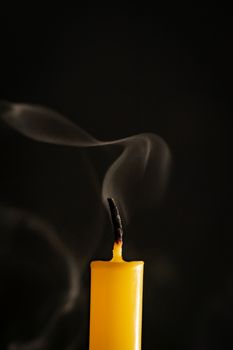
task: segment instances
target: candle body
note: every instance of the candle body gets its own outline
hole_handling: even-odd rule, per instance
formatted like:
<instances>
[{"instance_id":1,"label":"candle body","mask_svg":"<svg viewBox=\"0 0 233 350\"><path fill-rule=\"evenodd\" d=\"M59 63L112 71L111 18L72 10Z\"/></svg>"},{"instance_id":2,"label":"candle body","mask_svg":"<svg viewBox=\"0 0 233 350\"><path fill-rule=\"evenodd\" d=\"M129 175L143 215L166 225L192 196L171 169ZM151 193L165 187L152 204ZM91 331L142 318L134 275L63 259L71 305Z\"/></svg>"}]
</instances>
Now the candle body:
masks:
<instances>
[{"instance_id":1,"label":"candle body","mask_svg":"<svg viewBox=\"0 0 233 350\"><path fill-rule=\"evenodd\" d=\"M142 261L130 262L126 262L121 259L111 260L113 261L96 261L91 263L91 293L90 316L90 350L141 350L142 303L143 281L143 267L144 263Z\"/></svg>"}]
</instances>

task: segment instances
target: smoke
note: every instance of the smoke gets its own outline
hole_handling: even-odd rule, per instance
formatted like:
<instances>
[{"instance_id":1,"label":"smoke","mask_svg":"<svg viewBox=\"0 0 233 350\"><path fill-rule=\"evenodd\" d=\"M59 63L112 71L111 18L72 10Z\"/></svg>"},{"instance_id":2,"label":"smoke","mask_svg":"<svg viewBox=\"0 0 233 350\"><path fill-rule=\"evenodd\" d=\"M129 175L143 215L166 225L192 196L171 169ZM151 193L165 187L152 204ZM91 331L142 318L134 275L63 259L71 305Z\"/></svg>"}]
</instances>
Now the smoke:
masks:
<instances>
[{"instance_id":1,"label":"smoke","mask_svg":"<svg viewBox=\"0 0 233 350\"><path fill-rule=\"evenodd\" d=\"M106 197L114 197L121 207L125 220L129 220L131 214L139 202L141 207L150 206L156 201L160 199L166 187L167 178L170 161L170 151L165 141L159 136L155 134L149 133L140 134L117 140L105 141L98 140L87 133L72 122L53 110L39 106L35 106L27 104L3 102L0 105L0 113L3 120L10 126L25 136L37 141L58 145L89 148L90 147L99 147L103 148L115 147L119 152L117 159L115 159L107 170L103 179L102 192L103 203L106 203Z\"/></svg>"},{"instance_id":2,"label":"smoke","mask_svg":"<svg viewBox=\"0 0 233 350\"><path fill-rule=\"evenodd\" d=\"M150 133L139 134L116 140L104 141L98 140L90 135L75 124L55 111L44 107L18 103L0 102L0 117L6 124L28 138L37 141L62 146L89 148L98 148L103 160L110 155L115 154L103 176L101 189L103 203L106 204L106 197L112 197L117 201L124 218L124 222L128 222L133 214L139 210L145 210L157 204L164 192L168 177L170 162L170 152L166 143L160 136ZM5 226L10 227L10 232L14 232L14 237L22 235L26 228L30 233L23 242L31 238L35 240L40 237L50 249L52 256L55 254L57 258L53 261L55 265L59 262L64 269L63 275L67 277L64 294L58 298L58 301L50 315L45 322L45 326L40 328L39 334L33 338L32 342L11 342L8 347L9 350L24 350L49 349L55 347L52 343L53 334L67 314L75 313L79 301L83 296L81 290L82 267L69 249L64 244L55 230L31 214L23 211L11 210L6 211L1 209L2 217L5 221ZM51 274L51 270L42 270L41 275ZM62 350L73 346L69 340L69 344L63 345ZM8 247L5 251L10 247L9 242L2 246ZM77 343L73 333L71 338ZM27 255L27 244L24 251ZM18 248L21 249L22 241ZM48 263L53 258L49 257ZM73 323L78 323L76 318ZM6 235L0 235L5 239ZM79 336L82 329L80 326ZM91 241L91 236L87 239Z\"/></svg>"},{"instance_id":3,"label":"smoke","mask_svg":"<svg viewBox=\"0 0 233 350\"><path fill-rule=\"evenodd\" d=\"M1 299L4 299L4 294L13 292L13 298L11 305L7 305L7 316L13 318L9 321L16 324L17 331L15 337L23 335L17 333L23 332L21 328L22 320L27 318L24 314L30 313L29 322L34 324L35 328L40 329L41 336L28 343L20 343L10 342L8 347L10 350L19 349L48 349L48 340L64 315L72 311L76 304L80 291L80 272L77 266L75 259L69 250L59 238L57 233L52 226L29 212L17 209L0 207L0 227L1 231L0 240L1 245L0 257L1 265L7 270L7 274L1 275L1 283L3 288L1 288ZM18 296L15 292L14 286L18 283L13 280L19 280L22 290ZM25 293L29 297L21 299L20 295ZM1 325L3 335L6 321L4 320L4 325ZM1 319L4 315L4 309L1 313ZM43 319L38 323L37 318ZM2 348L2 344L3 338L0 341ZM18 276L14 279L12 276ZM9 285L14 287L9 288ZM30 323L28 327L30 330Z\"/></svg>"}]
</instances>

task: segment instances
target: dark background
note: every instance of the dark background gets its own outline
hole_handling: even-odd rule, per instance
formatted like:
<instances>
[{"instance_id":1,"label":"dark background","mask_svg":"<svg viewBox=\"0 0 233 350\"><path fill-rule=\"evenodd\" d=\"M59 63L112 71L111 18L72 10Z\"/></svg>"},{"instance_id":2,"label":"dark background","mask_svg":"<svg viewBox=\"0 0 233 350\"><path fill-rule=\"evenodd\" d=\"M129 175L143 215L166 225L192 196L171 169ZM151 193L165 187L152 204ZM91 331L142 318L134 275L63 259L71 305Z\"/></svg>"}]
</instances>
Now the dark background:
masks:
<instances>
[{"instance_id":1,"label":"dark background","mask_svg":"<svg viewBox=\"0 0 233 350\"><path fill-rule=\"evenodd\" d=\"M125 246L125 257L145 260L143 332L143 349L186 349L199 350L232 348L233 342L232 332L233 322L232 228L231 205L232 186L230 172L231 157L232 75L232 17L227 8L204 5L200 7L175 7L162 10L135 6L130 9L115 7L57 7L50 10L33 5L28 9L3 7L0 13L1 38L0 77L1 99L45 105L62 113L97 138L108 140L145 132L153 132L163 137L169 145L173 157L169 184L165 196L158 207L136 214L128 225ZM104 161L102 153L36 143L21 136L1 122L0 128L0 202L1 206L0 287L0 349L18 349L15 344L24 343L43 335L44 342L34 342L29 349L88 349L88 319L89 261L98 258L109 258L111 250L110 224L101 202L98 172L102 173L104 168L94 170L98 162ZM68 287L67 272L62 254L42 238L43 225L30 225L31 214L52 226L75 260L81 272L80 295L72 311L64 315L55 315Z\"/></svg>"}]
</instances>

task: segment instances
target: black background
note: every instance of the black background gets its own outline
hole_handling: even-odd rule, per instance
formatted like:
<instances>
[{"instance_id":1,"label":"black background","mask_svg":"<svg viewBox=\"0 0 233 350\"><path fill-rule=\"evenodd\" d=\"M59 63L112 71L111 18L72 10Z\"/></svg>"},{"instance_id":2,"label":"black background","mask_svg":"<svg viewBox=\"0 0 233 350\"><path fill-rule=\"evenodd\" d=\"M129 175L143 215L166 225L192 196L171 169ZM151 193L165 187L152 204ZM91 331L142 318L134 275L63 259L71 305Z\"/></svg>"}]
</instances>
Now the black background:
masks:
<instances>
[{"instance_id":1,"label":"black background","mask_svg":"<svg viewBox=\"0 0 233 350\"><path fill-rule=\"evenodd\" d=\"M67 116L95 137L106 140L119 138L143 132L153 132L163 137L169 145L172 156L172 166L168 188L163 200L155 210L136 215L128 228L125 249L126 257L145 260L144 308L143 321L143 349L223 349L232 347L233 307L231 185L230 166L231 162L232 70L232 19L229 9L212 5L196 6L174 6L163 9L134 6L130 9L115 7L74 7L38 8L35 4L25 9L14 7L3 7L0 12L1 38L0 77L1 99L45 105L55 109ZM23 222L12 225L5 219L12 207L38 215L54 226L67 246L77 258L78 264L85 260L79 301L73 312L62 318L48 335L48 346L35 344L29 349L69 349L88 349L88 300L89 260L96 258L108 258L111 250L111 238L108 233L110 226L100 202L100 194L93 176L84 170L92 168L91 150L87 156L83 151L35 143L22 137L1 122L0 134L1 150L0 194L1 206L1 277L0 286L1 320L0 349L8 349L7 344L27 341L36 337L50 320L67 286L67 275L61 257L50 251L44 243L34 240ZM102 244L96 244L97 237L76 235L77 228L83 233L93 218L102 214L106 233L100 235ZM36 259L37 270L32 269L32 259ZM20 232L23 238L15 238L15 230ZM87 247L93 239L95 248ZM46 312L38 313L41 304ZM21 264L24 254L29 257ZM80 201L84 197L89 199Z\"/></svg>"}]
</instances>

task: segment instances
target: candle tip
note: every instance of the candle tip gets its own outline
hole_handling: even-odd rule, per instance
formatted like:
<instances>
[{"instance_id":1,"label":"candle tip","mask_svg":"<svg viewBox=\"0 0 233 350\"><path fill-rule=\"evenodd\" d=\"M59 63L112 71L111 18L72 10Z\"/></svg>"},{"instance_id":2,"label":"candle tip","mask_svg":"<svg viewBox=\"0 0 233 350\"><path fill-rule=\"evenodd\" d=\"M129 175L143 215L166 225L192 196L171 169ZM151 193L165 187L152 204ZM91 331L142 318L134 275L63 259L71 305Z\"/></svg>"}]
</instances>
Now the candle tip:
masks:
<instances>
[{"instance_id":1,"label":"candle tip","mask_svg":"<svg viewBox=\"0 0 233 350\"><path fill-rule=\"evenodd\" d=\"M112 221L114 232L115 238L115 242L118 243L122 242L123 231L121 218L120 215L118 208L113 198L107 198L110 210Z\"/></svg>"}]
</instances>

